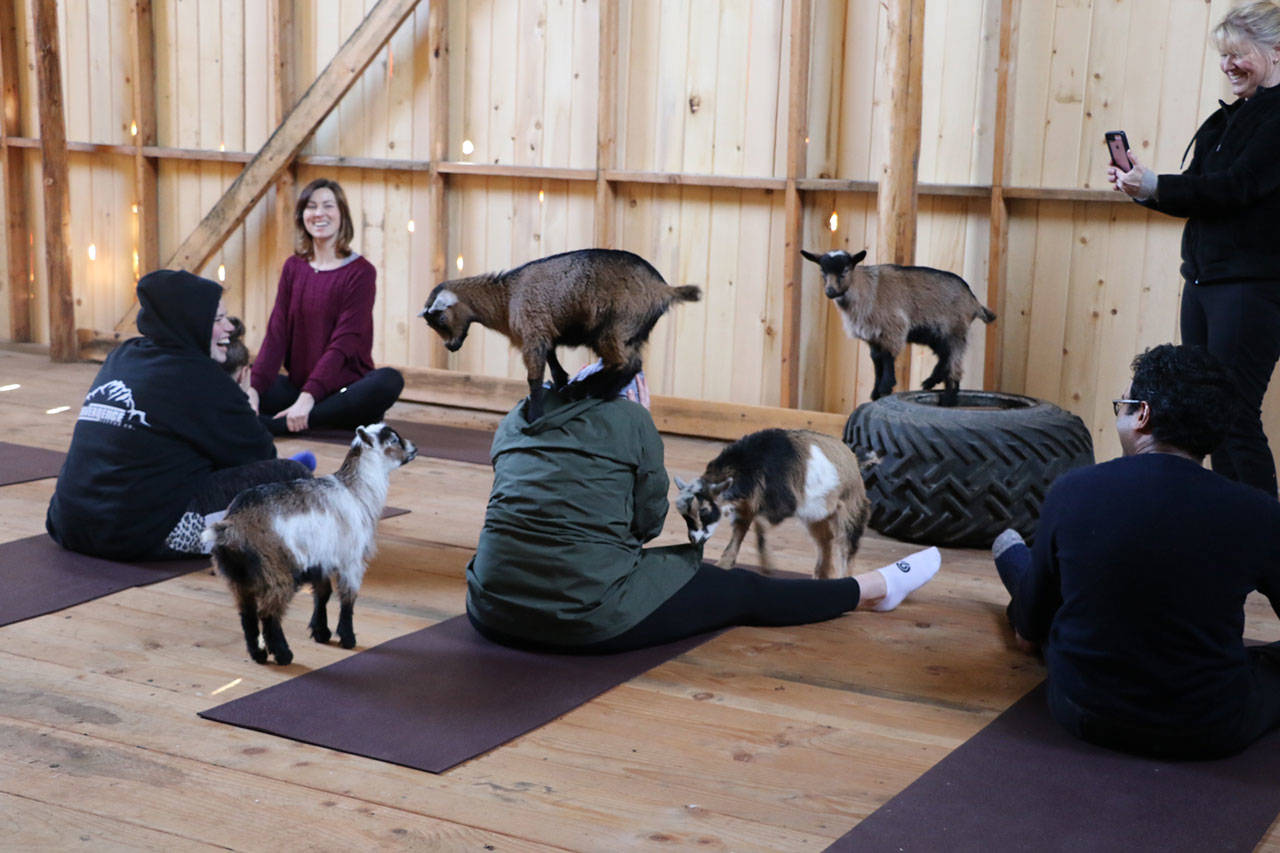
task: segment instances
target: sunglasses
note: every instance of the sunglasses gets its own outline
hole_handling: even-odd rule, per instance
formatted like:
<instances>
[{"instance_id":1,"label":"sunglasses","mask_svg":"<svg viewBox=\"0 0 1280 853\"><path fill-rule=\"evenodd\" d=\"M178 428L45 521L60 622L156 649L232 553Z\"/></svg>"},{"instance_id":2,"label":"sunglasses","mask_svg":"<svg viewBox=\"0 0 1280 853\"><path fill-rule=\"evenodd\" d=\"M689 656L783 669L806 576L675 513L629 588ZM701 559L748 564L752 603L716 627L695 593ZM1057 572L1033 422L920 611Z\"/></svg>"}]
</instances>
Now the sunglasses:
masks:
<instances>
[{"instance_id":1,"label":"sunglasses","mask_svg":"<svg viewBox=\"0 0 1280 853\"><path fill-rule=\"evenodd\" d=\"M1146 401L1126 398L1121 398L1112 400L1114 415L1118 417L1120 410L1121 404L1140 405Z\"/></svg>"}]
</instances>

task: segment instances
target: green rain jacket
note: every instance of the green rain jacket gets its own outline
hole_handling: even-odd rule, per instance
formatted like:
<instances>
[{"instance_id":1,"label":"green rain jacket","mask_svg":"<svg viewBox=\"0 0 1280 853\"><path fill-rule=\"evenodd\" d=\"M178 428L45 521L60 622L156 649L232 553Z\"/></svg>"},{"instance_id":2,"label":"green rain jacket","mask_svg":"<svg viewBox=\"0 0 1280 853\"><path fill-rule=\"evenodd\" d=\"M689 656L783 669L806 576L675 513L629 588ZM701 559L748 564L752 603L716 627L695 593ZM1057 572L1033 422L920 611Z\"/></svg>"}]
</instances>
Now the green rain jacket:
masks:
<instances>
[{"instance_id":1,"label":"green rain jacket","mask_svg":"<svg viewBox=\"0 0 1280 853\"><path fill-rule=\"evenodd\" d=\"M476 554L467 567L469 614L482 625L510 636L552 645L579 646L610 639L635 626L692 578L701 560L701 546L685 545L644 549L642 544L660 535L668 509L668 484L661 439L646 409L623 398L570 400L550 389L546 395L543 416L531 423L525 419L523 401L502 420L491 447L495 478Z\"/></svg>"}]
</instances>

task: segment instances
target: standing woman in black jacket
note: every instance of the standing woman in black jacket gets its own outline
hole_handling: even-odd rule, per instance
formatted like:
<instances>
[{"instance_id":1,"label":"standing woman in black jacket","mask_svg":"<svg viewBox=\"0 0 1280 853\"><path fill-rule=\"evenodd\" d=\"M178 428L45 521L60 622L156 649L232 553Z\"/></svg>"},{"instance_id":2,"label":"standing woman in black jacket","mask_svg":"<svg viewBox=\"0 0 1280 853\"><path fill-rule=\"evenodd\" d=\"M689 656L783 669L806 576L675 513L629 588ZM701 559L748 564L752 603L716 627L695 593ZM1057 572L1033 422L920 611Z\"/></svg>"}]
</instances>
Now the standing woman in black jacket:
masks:
<instances>
[{"instance_id":1,"label":"standing woman in black jacket","mask_svg":"<svg viewBox=\"0 0 1280 853\"><path fill-rule=\"evenodd\" d=\"M254 485L310 476L309 469L298 461L277 459L272 437L259 420L246 393L222 368L232 327L221 301L222 287L188 272L163 270L145 275L137 285L139 336L126 341L110 353L85 397L47 515L46 528L54 540L70 550L110 559L129 560L159 559L205 552L198 536L212 515L216 520L239 491Z\"/></svg>"},{"instance_id":2,"label":"standing woman in black jacket","mask_svg":"<svg viewBox=\"0 0 1280 853\"><path fill-rule=\"evenodd\" d=\"M1181 342L1205 346L1228 366L1240 391L1241 409L1221 448L1211 456L1214 471L1277 495L1276 467L1261 424L1261 404L1280 351L1280 4L1271 0L1255 0L1230 11L1211 33L1220 54L1220 65L1237 99L1210 114L1193 138L1194 153L1189 167L1181 174L1156 174L1133 158L1130 172L1110 166L1107 178L1121 191L1154 210L1188 219L1183 233L1181 274L1185 280L1181 306Z\"/></svg>"}]
</instances>

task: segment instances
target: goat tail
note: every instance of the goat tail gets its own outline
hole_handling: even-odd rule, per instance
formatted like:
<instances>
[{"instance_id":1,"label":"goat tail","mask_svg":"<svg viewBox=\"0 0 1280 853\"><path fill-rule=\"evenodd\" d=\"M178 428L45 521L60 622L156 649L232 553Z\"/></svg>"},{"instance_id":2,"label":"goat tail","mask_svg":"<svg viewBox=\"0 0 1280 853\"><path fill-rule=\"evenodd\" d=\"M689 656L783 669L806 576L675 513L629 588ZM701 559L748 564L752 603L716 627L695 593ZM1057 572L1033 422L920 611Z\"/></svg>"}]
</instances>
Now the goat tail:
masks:
<instances>
[{"instance_id":1,"label":"goat tail","mask_svg":"<svg viewBox=\"0 0 1280 853\"><path fill-rule=\"evenodd\" d=\"M701 294L701 287L694 285L685 285L672 288L672 297L674 302L695 302L700 300Z\"/></svg>"},{"instance_id":2,"label":"goat tail","mask_svg":"<svg viewBox=\"0 0 1280 853\"><path fill-rule=\"evenodd\" d=\"M979 304L980 313L979 315L985 324L991 324L998 316L988 308Z\"/></svg>"},{"instance_id":3,"label":"goat tail","mask_svg":"<svg viewBox=\"0 0 1280 853\"><path fill-rule=\"evenodd\" d=\"M207 526L201 535L201 542L208 548L219 571L228 581L240 587L248 587L263 577L261 559L255 549L248 547L233 524L224 519Z\"/></svg>"}]
</instances>

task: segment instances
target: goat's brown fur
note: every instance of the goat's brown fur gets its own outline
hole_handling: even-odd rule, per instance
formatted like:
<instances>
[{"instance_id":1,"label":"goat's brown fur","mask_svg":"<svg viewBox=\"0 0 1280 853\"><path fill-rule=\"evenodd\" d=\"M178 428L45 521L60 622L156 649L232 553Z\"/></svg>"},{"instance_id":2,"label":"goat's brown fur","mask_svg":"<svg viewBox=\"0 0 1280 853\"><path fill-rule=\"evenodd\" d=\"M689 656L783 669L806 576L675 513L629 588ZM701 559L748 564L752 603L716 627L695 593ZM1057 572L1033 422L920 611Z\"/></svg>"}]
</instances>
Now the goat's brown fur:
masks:
<instances>
[{"instance_id":1,"label":"goat's brown fur","mask_svg":"<svg viewBox=\"0 0 1280 853\"><path fill-rule=\"evenodd\" d=\"M564 387L570 379L555 355L556 346L588 346L601 358L603 370L573 388L576 394L606 397L617 394L641 368L641 349L654 325L674 302L699 300L701 290L695 286L671 287L647 261L629 252L591 248L550 256L504 272L490 273L443 282L433 289L420 316L442 336L449 351L459 350L473 321L506 336L521 353L527 370L531 419L540 415L543 377L549 365L555 386Z\"/></svg>"},{"instance_id":2,"label":"goat's brown fur","mask_svg":"<svg viewBox=\"0 0 1280 853\"><path fill-rule=\"evenodd\" d=\"M877 379L871 395L873 401L892 392L895 381L894 361L908 342L928 345L938 357L937 365L922 385L927 390L943 382L942 404L955 405L962 373L969 326L975 318L990 324L997 316L980 303L964 279L953 273L928 267L889 265L859 265L866 255L865 250L853 255L839 250L820 255L801 250L803 257L821 266L826 295L838 305L848 336L868 341Z\"/></svg>"}]
</instances>

